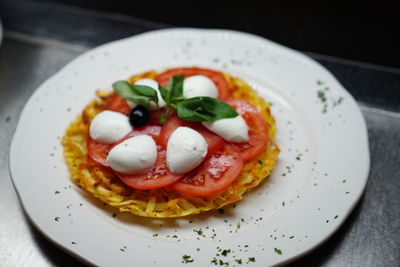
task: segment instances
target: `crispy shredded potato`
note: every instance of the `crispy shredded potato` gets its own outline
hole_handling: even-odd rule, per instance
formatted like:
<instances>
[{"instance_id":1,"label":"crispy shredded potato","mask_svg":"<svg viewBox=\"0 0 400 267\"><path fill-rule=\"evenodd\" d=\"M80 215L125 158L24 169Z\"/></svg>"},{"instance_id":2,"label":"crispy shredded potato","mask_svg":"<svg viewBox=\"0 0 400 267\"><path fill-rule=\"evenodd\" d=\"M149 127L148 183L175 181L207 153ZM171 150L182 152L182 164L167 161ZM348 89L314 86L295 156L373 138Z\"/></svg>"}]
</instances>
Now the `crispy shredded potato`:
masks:
<instances>
[{"instance_id":1,"label":"crispy shredded potato","mask_svg":"<svg viewBox=\"0 0 400 267\"><path fill-rule=\"evenodd\" d=\"M254 90L241 80L224 74L232 91L232 98L245 100L254 105L261 113L269 127L270 142L266 151L255 160L245 163L240 175L228 188L216 195L205 197L199 197L184 195L164 189L150 190L136 190L127 186L110 170L91 160L86 149L86 142L90 122L94 116L105 109L107 101L111 93L107 92L97 91L98 99L92 101L75 120L68 127L62 141L65 159L71 174L73 181L99 199L123 212L129 212L136 215L148 217L167 218L186 216L220 208L231 203L240 201L245 193L258 185L269 176L275 165L279 151L278 146L274 142L276 129L274 119L271 114L269 104L257 95ZM128 82L132 83L141 78L155 78L158 73L151 71L130 78Z\"/></svg>"}]
</instances>

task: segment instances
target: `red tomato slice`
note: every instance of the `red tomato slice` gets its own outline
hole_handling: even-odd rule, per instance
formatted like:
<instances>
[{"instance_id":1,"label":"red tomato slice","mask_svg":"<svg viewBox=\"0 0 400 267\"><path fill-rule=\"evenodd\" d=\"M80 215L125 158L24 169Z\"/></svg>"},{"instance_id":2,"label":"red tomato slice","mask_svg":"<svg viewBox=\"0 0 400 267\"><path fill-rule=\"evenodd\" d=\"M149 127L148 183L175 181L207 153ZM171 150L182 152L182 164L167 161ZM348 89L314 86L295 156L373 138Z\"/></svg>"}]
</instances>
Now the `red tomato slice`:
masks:
<instances>
[{"instance_id":1,"label":"red tomato slice","mask_svg":"<svg viewBox=\"0 0 400 267\"><path fill-rule=\"evenodd\" d=\"M185 77L189 77L195 75L203 75L209 78L214 82L218 89L219 93L219 99L228 99L231 93L228 84L224 76L219 72L207 69L193 67L189 68L180 68L170 69L160 74L156 78L157 82L164 87L166 87L169 81L173 76L180 75L184 75Z\"/></svg>"},{"instance_id":2,"label":"red tomato slice","mask_svg":"<svg viewBox=\"0 0 400 267\"><path fill-rule=\"evenodd\" d=\"M199 123L191 122L182 120L175 115L170 115L170 116L163 126L160 135L159 141L161 145L165 148L167 147L168 140L170 136L175 130L177 128L183 126L189 127L195 130L201 134L205 139L208 145L208 152L207 157L213 154L223 146L224 142L222 138L215 134L210 131L203 126Z\"/></svg>"},{"instance_id":3,"label":"red tomato slice","mask_svg":"<svg viewBox=\"0 0 400 267\"><path fill-rule=\"evenodd\" d=\"M133 130L124 137L116 142L112 144L103 144L98 142L93 139L88 134L87 149L88 153L91 158L98 163L104 166L109 167L108 163L106 161L107 156L110 150L116 145L120 143L124 140L128 138L140 135L148 135L152 136L156 140L158 140L160 134L161 128L160 126L146 126L141 128L137 128Z\"/></svg>"},{"instance_id":4,"label":"red tomato slice","mask_svg":"<svg viewBox=\"0 0 400 267\"><path fill-rule=\"evenodd\" d=\"M192 171L186 174L177 182L170 186L171 189L178 192L194 196L207 196L218 192L224 189L232 183L237 178L241 171L243 166L243 162L240 151L234 144L226 143L224 147L207 159L198 167Z\"/></svg>"},{"instance_id":5,"label":"red tomato slice","mask_svg":"<svg viewBox=\"0 0 400 267\"><path fill-rule=\"evenodd\" d=\"M245 120L249 128L249 141L244 143L240 143L234 144L239 148L241 152L242 157L244 161L252 160L264 152L267 148L269 140L268 131L268 127L262 116L258 110L248 102L241 100L230 100L225 101L234 108Z\"/></svg>"},{"instance_id":6,"label":"red tomato slice","mask_svg":"<svg viewBox=\"0 0 400 267\"><path fill-rule=\"evenodd\" d=\"M113 93L113 94L107 105L107 110L115 111L118 112L128 115L132 108L128 105L128 102L119 95L115 93Z\"/></svg>"},{"instance_id":7,"label":"red tomato slice","mask_svg":"<svg viewBox=\"0 0 400 267\"><path fill-rule=\"evenodd\" d=\"M134 175L118 173L116 172L117 176L128 186L139 190L147 190L161 188L172 184L178 180L182 175L180 174L174 174L170 173L166 165L166 150L162 150L158 152L157 160L153 167L146 171L145 173L141 174Z\"/></svg>"}]
</instances>

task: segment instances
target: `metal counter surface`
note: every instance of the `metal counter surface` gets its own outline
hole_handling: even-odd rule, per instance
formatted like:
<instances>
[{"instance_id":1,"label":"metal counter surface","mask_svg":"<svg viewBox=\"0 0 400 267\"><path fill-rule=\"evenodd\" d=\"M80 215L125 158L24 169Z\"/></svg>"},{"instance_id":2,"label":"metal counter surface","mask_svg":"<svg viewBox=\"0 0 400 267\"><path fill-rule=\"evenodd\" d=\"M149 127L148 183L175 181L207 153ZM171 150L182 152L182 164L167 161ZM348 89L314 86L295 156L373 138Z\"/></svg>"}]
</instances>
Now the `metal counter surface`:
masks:
<instances>
[{"instance_id":1,"label":"metal counter surface","mask_svg":"<svg viewBox=\"0 0 400 267\"><path fill-rule=\"evenodd\" d=\"M88 11L70 10L60 7L52 7L51 12L63 13L64 19L78 17L84 22L88 22L85 27L90 36L85 36L83 31L76 35L67 27L59 27L62 23L56 13L44 19L55 21L33 28L27 27L35 18L17 23L18 12L3 21L6 31L0 50L0 266L82 266L84 265L53 245L35 230L24 213L11 182L8 166L8 155L10 143L22 109L32 93L40 84L75 57L95 45L118 38L166 26L138 20L130 20L119 17L110 18L98 13L94 15ZM366 190L362 198L348 219L330 239L311 253L297 261L292 265L309 266L399 266L400 260L400 171L400 104L400 70L386 68L310 54L314 58L330 70L356 98L367 122L371 156L371 169ZM103 32L102 38L89 38ZM95 27L100 20L104 28Z\"/></svg>"}]
</instances>

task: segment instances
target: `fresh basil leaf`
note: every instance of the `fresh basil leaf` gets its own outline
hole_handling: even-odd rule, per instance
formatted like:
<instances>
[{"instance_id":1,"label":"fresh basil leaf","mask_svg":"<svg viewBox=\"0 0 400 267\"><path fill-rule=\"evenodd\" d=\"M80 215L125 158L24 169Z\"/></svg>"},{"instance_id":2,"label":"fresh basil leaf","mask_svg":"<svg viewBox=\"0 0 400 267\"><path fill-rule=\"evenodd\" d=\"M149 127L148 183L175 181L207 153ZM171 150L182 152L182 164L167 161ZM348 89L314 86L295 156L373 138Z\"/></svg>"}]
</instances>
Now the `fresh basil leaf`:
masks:
<instances>
[{"instance_id":1,"label":"fresh basil leaf","mask_svg":"<svg viewBox=\"0 0 400 267\"><path fill-rule=\"evenodd\" d=\"M166 103L167 103L171 102L169 101L169 97L170 91L169 90L165 88L160 85L158 85L158 90L159 90L162 97Z\"/></svg>"},{"instance_id":2,"label":"fresh basil leaf","mask_svg":"<svg viewBox=\"0 0 400 267\"><path fill-rule=\"evenodd\" d=\"M147 96L139 95L132 87L128 82L124 81L118 81L112 84L114 91L127 101L130 101L139 105L142 105L148 108L150 107L150 101L151 99Z\"/></svg>"},{"instance_id":3,"label":"fresh basil leaf","mask_svg":"<svg viewBox=\"0 0 400 267\"><path fill-rule=\"evenodd\" d=\"M183 86L184 76L182 75L176 75L178 76L173 76L170 80L167 87L170 91L170 92L169 96L171 100L182 97L183 95Z\"/></svg>"},{"instance_id":4,"label":"fresh basil leaf","mask_svg":"<svg viewBox=\"0 0 400 267\"><path fill-rule=\"evenodd\" d=\"M151 99L155 102L158 103L158 96L156 90L149 86L141 85L130 84L130 85L136 93L140 95L149 97Z\"/></svg>"},{"instance_id":5,"label":"fresh basil leaf","mask_svg":"<svg viewBox=\"0 0 400 267\"><path fill-rule=\"evenodd\" d=\"M214 98L210 97L193 97L195 98L186 99L176 104L176 108L178 116L183 120L199 122L212 122L221 119L228 118L232 118L238 116L237 112L230 106L224 102Z\"/></svg>"}]
</instances>

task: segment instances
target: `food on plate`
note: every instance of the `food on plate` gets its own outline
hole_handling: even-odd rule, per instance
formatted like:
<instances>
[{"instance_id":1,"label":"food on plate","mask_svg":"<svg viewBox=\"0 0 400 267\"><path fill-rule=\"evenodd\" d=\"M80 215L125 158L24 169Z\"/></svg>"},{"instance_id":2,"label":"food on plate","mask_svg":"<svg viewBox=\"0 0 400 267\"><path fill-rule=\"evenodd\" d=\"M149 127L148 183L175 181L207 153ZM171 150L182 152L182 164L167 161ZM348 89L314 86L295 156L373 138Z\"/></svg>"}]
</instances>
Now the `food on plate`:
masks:
<instances>
[{"instance_id":1,"label":"food on plate","mask_svg":"<svg viewBox=\"0 0 400 267\"><path fill-rule=\"evenodd\" d=\"M170 69L162 72L150 71L133 76L127 81L118 81L113 84L114 92L97 91L98 98L89 103L78 117L69 126L62 140L65 159L73 180L83 188L104 202L123 211L141 216L165 218L186 216L220 208L228 204L240 201L248 190L255 187L268 177L275 165L280 148L274 143L276 127L269 104L243 81L224 73L204 68L191 67Z\"/></svg>"}]
</instances>

